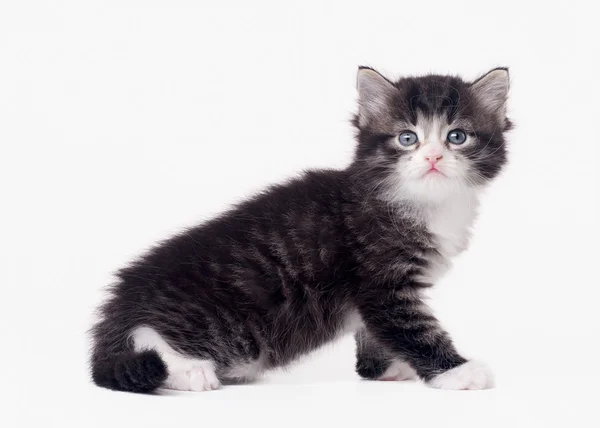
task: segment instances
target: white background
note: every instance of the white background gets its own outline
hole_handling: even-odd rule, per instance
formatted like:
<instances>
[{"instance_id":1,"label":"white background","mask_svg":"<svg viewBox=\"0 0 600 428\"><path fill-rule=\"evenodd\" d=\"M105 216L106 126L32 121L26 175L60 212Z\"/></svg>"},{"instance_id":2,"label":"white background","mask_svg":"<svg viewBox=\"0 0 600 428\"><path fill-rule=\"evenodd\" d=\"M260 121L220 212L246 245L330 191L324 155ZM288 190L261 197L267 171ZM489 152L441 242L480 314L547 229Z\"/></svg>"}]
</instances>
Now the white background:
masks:
<instances>
[{"instance_id":1,"label":"white background","mask_svg":"<svg viewBox=\"0 0 600 428\"><path fill-rule=\"evenodd\" d=\"M0 4L0 296L1 426L119 427L210 426L459 426L592 426L598 424L598 341L600 176L598 30L592 2L374 1L348 2L167 1L72 1L38 2L7 0ZM472 246L435 290L432 305L462 352L489 362L497 376L497 389L477 392L449 392L428 389L418 383L361 382L354 373L354 343L349 337L254 385L226 387L213 393L145 395L115 393L92 386L87 370L87 329L112 272L159 239L213 215L265 185L314 167L344 167L350 160L354 144L349 119L355 108L355 72L358 64L370 65L392 77L430 72L454 73L470 79L500 64L511 67L510 114L517 126L510 136L511 164L485 195Z\"/></svg>"}]
</instances>

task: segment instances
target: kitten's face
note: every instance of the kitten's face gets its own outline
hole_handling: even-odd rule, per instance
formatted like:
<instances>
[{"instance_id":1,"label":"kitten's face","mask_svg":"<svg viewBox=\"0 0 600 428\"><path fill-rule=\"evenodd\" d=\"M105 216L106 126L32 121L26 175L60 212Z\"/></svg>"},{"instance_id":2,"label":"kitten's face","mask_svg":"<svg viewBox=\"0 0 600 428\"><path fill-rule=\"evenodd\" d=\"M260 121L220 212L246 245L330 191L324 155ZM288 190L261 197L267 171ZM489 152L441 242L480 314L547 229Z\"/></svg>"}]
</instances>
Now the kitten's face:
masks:
<instances>
[{"instance_id":1,"label":"kitten's face","mask_svg":"<svg viewBox=\"0 0 600 428\"><path fill-rule=\"evenodd\" d=\"M406 78L392 83L372 69L364 68L359 70L358 82L359 98L359 111L355 123L359 130L359 143L356 155L356 163L372 179L386 199L407 199L427 201L440 201L455 193L478 188L497 175L506 160L503 134L511 126L505 115L505 107L508 88L508 72L504 69L493 70L473 83L468 83L454 77L433 75L417 78Z\"/></svg>"}]
</instances>

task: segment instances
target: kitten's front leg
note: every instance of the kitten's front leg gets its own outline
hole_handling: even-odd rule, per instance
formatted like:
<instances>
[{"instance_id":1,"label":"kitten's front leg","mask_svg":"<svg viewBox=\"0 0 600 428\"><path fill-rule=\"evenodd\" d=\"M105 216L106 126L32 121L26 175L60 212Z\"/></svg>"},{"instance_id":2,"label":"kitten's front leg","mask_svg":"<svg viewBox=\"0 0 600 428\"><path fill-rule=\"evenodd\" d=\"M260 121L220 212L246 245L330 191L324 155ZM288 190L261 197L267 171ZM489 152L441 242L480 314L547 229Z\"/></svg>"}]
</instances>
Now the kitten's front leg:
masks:
<instances>
[{"instance_id":1,"label":"kitten's front leg","mask_svg":"<svg viewBox=\"0 0 600 428\"><path fill-rule=\"evenodd\" d=\"M405 361L392 354L379 343L375 340L366 328L362 328L356 332L355 336L356 342L356 358L357 356L356 369L357 373L362 377L366 379L388 381L396 381L413 380L417 378L415 370Z\"/></svg>"},{"instance_id":2,"label":"kitten's front leg","mask_svg":"<svg viewBox=\"0 0 600 428\"><path fill-rule=\"evenodd\" d=\"M448 334L442 328L427 306L413 293L397 293L394 297L381 300L374 298L362 302L359 307L366 328L376 341L381 343L398 358L407 361L422 380L432 387L442 389L485 389L493 387L493 375L487 367L475 361L468 361L458 354Z\"/></svg>"}]
</instances>

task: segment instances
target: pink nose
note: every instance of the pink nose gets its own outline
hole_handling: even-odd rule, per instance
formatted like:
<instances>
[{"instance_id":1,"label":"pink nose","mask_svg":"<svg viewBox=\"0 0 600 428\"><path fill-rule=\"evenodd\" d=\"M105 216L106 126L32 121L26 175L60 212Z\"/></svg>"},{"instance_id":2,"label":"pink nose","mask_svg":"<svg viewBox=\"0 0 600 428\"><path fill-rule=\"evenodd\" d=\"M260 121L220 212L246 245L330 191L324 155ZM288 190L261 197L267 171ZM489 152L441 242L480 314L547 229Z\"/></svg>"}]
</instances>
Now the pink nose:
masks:
<instances>
[{"instance_id":1,"label":"pink nose","mask_svg":"<svg viewBox=\"0 0 600 428\"><path fill-rule=\"evenodd\" d=\"M444 157L441 155L427 155L429 156L425 156L425 159L433 165L434 165L442 159Z\"/></svg>"}]
</instances>

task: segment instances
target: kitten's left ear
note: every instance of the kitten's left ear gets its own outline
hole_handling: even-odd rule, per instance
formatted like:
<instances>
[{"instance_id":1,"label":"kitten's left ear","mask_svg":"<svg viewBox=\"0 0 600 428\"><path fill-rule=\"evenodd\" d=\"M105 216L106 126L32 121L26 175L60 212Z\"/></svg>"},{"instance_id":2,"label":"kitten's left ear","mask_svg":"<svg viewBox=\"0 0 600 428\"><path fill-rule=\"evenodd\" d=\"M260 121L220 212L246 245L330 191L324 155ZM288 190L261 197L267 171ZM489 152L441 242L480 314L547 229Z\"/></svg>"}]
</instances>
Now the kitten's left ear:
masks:
<instances>
[{"instance_id":1,"label":"kitten's left ear","mask_svg":"<svg viewBox=\"0 0 600 428\"><path fill-rule=\"evenodd\" d=\"M496 68L474 81L471 85L471 89L480 102L483 107L491 113L496 114L503 120L506 114L506 104L509 88L509 75L508 68Z\"/></svg>"}]
</instances>

